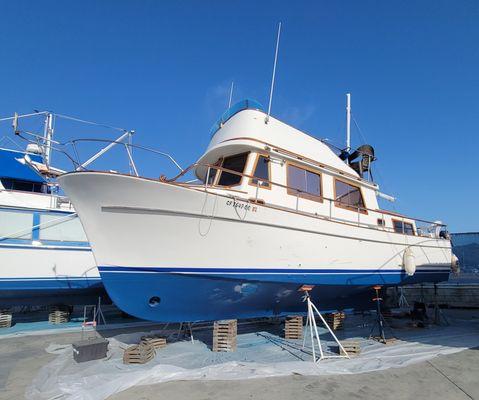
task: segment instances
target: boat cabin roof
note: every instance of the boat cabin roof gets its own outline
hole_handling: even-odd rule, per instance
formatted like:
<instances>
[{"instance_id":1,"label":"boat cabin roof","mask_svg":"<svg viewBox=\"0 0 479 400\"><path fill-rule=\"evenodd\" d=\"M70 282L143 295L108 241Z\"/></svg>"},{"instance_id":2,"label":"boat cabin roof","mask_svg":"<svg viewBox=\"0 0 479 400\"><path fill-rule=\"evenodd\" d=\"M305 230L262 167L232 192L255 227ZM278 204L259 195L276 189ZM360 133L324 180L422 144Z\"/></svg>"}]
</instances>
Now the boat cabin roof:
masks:
<instances>
[{"instance_id":1,"label":"boat cabin roof","mask_svg":"<svg viewBox=\"0 0 479 400\"><path fill-rule=\"evenodd\" d=\"M0 178L4 178L39 183L43 183L46 181L43 177L27 164L22 161L27 154L33 162L42 163L42 159L40 155L36 154L13 150L0 148Z\"/></svg>"},{"instance_id":2,"label":"boat cabin roof","mask_svg":"<svg viewBox=\"0 0 479 400\"><path fill-rule=\"evenodd\" d=\"M215 124L212 129L212 137L208 147L198 161L198 164L214 164L219 158L248 151L275 152L284 157L315 165L320 168L325 168L352 179L361 180L357 172L339 158L337 154L326 144L320 140L297 129L273 117L268 117L260 104L252 100L244 100L230 107ZM205 179L207 168L201 165L196 168L196 174L199 179Z\"/></svg>"}]
</instances>

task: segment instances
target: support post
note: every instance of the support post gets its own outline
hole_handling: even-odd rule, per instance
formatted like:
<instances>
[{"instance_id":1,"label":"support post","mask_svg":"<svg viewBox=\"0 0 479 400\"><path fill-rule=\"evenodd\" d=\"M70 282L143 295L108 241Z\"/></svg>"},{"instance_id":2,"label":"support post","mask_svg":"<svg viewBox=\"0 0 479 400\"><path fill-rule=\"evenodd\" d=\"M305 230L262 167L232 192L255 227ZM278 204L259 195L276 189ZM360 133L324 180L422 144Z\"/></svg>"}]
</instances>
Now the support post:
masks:
<instances>
[{"instance_id":1,"label":"support post","mask_svg":"<svg viewBox=\"0 0 479 400\"><path fill-rule=\"evenodd\" d=\"M348 154L351 149L351 137L350 133L351 111L351 94L347 92L346 97L346 146L346 150Z\"/></svg>"},{"instance_id":2,"label":"support post","mask_svg":"<svg viewBox=\"0 0 479 400\"><path fill-rule=\"evenodd\" d=\"M303 301L307 302L307 320L305 330L307 331L309 326L312 348L313 362L317 363L318 362L325 359L338 358L350 358L347 352L317 308L312 302L309 293L315 286L309 285L304 285L298 290L304 293ZM315 315L319 316L323 324L329 332L339 347L339 355L325 355L322 347L317 325L316 322ZM317 344L320 353L320 357L316 359L316 352L315 348ZM305 347L306 339L306 335L304 335L303 342L303 348Z\"/></svg>"}]
</instances>

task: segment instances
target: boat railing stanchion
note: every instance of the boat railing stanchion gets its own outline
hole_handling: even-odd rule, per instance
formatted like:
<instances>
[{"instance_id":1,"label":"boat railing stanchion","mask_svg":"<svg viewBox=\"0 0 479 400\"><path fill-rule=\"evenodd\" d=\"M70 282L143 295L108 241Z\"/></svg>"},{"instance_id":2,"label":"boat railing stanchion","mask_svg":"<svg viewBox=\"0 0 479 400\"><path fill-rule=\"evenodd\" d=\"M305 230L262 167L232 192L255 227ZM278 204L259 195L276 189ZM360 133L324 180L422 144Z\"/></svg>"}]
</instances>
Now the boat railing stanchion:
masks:
<instances>
[{"instance_id":1,"label":"boat railing stanchion","mask_svg":"<svg viewBox=\"0 0 479 400\"><path fill-rule=\"evenodd\" d=\"M255 200L257 203L258 199L258 197L259 189L260 181L261 180L257 179L256 192Z\"/></svg>"},{"instance_id":2,"label":"boat railing stanchion","mask_svg":"<svg viewBox=\"0 0 479 400\"><path fill-rule=\"evenodd\" d=\"M210 175L210 168L212 167L208 166L207 173L205 181L205 189L206 191Z\"/></svg>"},{"instance_id":3,"label":"boat railing stanchion","mask_svg":"<svg viewBox=\"0 0 479 400\"><path fill-rule=\"evenodd\" d=\"M360 207L358 204L358 211L357 209L358 219L358 226L360 226Z\"/></svg>"},{"instance_id":4,"label":"boat railing stanchion","mask_svg":"<svg viewBox=\"0 0 479 400\"><path fill-rule=\"evenodd\" d=\"M296 193L296 211L298 211L299 207L299 190L297 190Z\"/></svg>"},{"instance_id":5,"label":"boat railing stanchion","mask_svg":"<svg viewBox=\"0 0 479 400\"><path fill-rule=\"evenodd\" d=\"M337 358L350 358L348 354L330 327L317 308L312 301L309 292L315 287L312 285L304 285L298 290L304 293L303 302L307 302L307 318L305 328L306 333L309 327L313 360L316 363L324 359ZM320 318L323 324L332 336L334 340L338 345L339 351L339 355L325 355L321 345L321 342L315 317L315 313ZM317 344L320 354L320 356L317 360L315 348ZM306 335L303 335L303 350L306 342Z\"/></svg>"}]
</instances>

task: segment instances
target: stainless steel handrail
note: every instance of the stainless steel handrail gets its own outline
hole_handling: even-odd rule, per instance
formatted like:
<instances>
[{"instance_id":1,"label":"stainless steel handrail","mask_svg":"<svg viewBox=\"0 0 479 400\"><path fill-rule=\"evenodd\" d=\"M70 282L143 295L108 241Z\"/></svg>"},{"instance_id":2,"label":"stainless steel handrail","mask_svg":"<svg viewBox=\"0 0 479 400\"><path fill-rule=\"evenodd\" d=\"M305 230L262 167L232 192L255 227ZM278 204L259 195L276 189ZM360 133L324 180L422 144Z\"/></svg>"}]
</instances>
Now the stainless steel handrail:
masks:
<instances>
[{"instance_id":1,"label":"stainless steel handrail","mask_svg":"<svg viewBox=\"0 0 479 400\"><path fill-rule=\"evenodd\" d=\"M371 225L366 222L361 222L361 217L362 211L371 212L379 215L384 222L384 216L389 215L396 218L402 222L402 233L405 234L405 227L404 223L417 222L428 224L432 227L446 227L447 225L442 223L430 221L418 218L410 217L388 211L389 210L373 209L365 207L347 205L337 200L322 196L317 196L318 199L328 201L330 206L329 217L331 219L339 219L332 216L332 207L333 203L337 205L338 203L342 205L342 208L350 208L353 212L356 208L358 216L357 225L359 226L362 224L371 227ZM246 178L251 179L257 179L259 178L215 165L198 163L192 164L179 174L172 178L165 181L173 183L176 182L194 168L199 167L203 167L207 168L205 183L205 189L209 188L222 187L214 184L208 184L209 177L211 174L211 169L222 171ZM299 189L269 180L261 179L262 182L266 182L270 185L292 190L296 192L296 210L299 211L299 198L302 198L301 193L308 194L308 193ZM393 228L382 226L375 228L379 230L385 230L397 233ZM428 236L420 233L416 223L416 230L415 234L418 236ZM257 187L255 201L258 200L259 187Z\"/></svg>"},{"instance_id":2,"label":"stainless steel handrail","mask_svg":"<svg viewBox=\"0 0 479 400\"><path fill-rule=\"evenodd\" d=\"M415 222L416 228L414 235L430 237L431 236L422 234L422 230L417 223L428 224L427 230L440 229L445 228L446 224L426 220L418 218L410 217L384 210L350 205L331 198L320 196L316 197L321 201L329 201L329 215L321 215L323 217L344 222L353 223L359 226L363 225L380 230L406 234L405 229L405 223ZM163 176L159 179L163 181L171 183L186 183L178 181L195 168L200 167L208 168L205 175L204 189L222 187L208 182L211 175L211 170L222 171L249 179L257 179L256 196L254 201L258 201L259 190L261 186L257 177L218 166L205 163L194 163L184 169L180 166L172 156L167 153L143 146L119 141L104 139L76 139L64 144L71 144L77 157L76 166L81 165L78 156L77 144L81 142L97 142L121 144L125 147L128 159L133 167L135 175L140 176L134 162L131 149L137 149L145 151L168 158L181 172L169 180ZM398 232L393 228L382 225L381 226L361 221L361 215L369 212L374 213L384 221L384 216L389 215L402 222L402 232ZM347 220L341 219L333 216L333 204L342 208L350 209L357 212L357 221ZM296 192L296 211L300 211L299 203L303 193L312 196L306 192L299 189L266 179L261 179L261 182L273 186L279 187ZM433 236L438 237L437 231Z\"/></svg>"}]
</instances>

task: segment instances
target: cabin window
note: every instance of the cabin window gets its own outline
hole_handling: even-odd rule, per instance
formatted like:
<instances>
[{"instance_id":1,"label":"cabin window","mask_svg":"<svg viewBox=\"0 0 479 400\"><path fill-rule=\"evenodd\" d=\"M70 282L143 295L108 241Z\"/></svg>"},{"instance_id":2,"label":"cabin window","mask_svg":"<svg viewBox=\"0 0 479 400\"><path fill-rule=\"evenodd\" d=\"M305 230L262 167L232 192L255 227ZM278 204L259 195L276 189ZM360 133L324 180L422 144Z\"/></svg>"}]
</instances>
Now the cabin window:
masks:
<instances>
[{"instance_id":1,"label":"cabin window","mask_svg":"<svg viewBox=\"0 0 479 400\"><path fill-rule=\"evenodd\" d=\"M240 154L231 156L223 158L222 167L242 174L244 170L247 158L249 153ZM234 186L240 184L242 177L241 175L236 174L224 171L221 172L218 182L218 186Z\"/></svg>"},{"instance_id":2,"label":"cabin window","mask_svg":"<svg viewBox=\"0 0 479 400\"><path fill-rule=\"evenodd\" d=\"M413 225L414 224L410 223L397 220L393 220L393 224L394 232L399 233L403 233L407 235L415 235Z\"/></svg>"},{"instance_id":3,"label":"cabin window","mask_svg":"<svg viewBox=\"0 0 479 400\"><path fill-rule=\"evenodd\" d=\"M28 192L47 193L47 186L44 184L38 182L26 181L8 178L1 178L1 182L4 188L8 190L12 190Z\"/></svg>"},{"instance_id":4,"label":"cabin window","mask_svg":"<svg viewBox=\"0 0 479 400\"><path fill-rule=\"evenodd\" d=\"M377 221L378 226L384 227L385 225L385 223L384 219L380 218L378 218Z\"/></svg>"},{"instance_id":5,"label":"cabin window","mask_svg":"<svg viewBox=\"0 0 479 400\"><path fill-rule=\"evenodd\" d=\"M25 212L20 212L0 210L0 238L21 239L32 239L33 217L33 213Z\"/></svg>"},{"instance_id":6,"label":"cabin window","mask_svg":"<svg viewBox=\"0 0 479 400\"><path fill-rule=\"evenodd\" d=\"M257 187L259 181L259 186L269 188L271 184L267 181L270 181L270 161L269 157L263 155L259 155L256 160L256 162L253 173L254 178L251 179L251 183Z\"/></svg>"},{"instance_id":7,"label":"cabin window","mask_svg":"<svg viewBox=\"0 0 479 400\"><path fill-rule=\"evenodd\" d=\"M321 175L317 173L289 164L287 166L287 179L288 193L302 197L318 201L322 201L321 196Z\"/></svg>"},{"instance_id":8,"label":"cabin window","mask_svg":"<svg viewBox=\"0 0 479 400\"><path fill-rule=\"evenodd\" d=\"M204 178L208 180L207 184L213 184L215 180L215 178L219 170L217 168L211 167L209 169L209 176L207 171L207 174L208 176ZM220 167L222 162L222 161L221 157L218 161L213 164L213 166L218 167Z\"/></svg>"},{"instance_id":9,"label":"cabin window","mask_svg":"<svg viewBox=\"0 0 479 400\"><path fill-rule=\"evenodd\" d=\"M358 211L362 212L366 212L364 202L360 188L358 187L337 179L335 179L335 204L340 207L349 208Z\"/></svg>"},{"instance_id":10,"label":"cabin window","mask_svg":"<svg viewBox=\"0 0 479 400\"><path fill-rule=\"evenodd\" d=\"M76 216L69 217L63 214L44 214L40 216L40 240L53 241L84 242L88 241L86 237L79 218Z\"/></svg>"}]
</instances>

